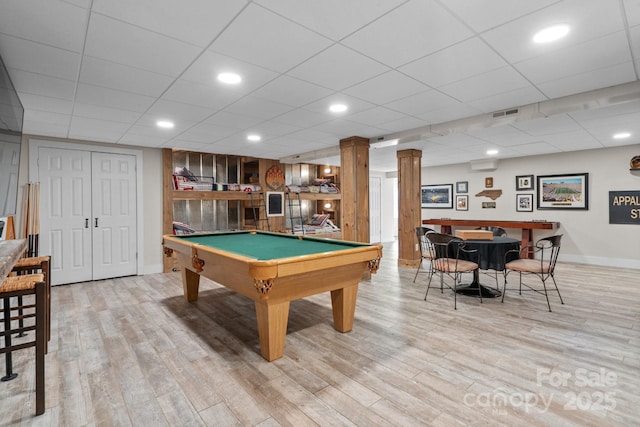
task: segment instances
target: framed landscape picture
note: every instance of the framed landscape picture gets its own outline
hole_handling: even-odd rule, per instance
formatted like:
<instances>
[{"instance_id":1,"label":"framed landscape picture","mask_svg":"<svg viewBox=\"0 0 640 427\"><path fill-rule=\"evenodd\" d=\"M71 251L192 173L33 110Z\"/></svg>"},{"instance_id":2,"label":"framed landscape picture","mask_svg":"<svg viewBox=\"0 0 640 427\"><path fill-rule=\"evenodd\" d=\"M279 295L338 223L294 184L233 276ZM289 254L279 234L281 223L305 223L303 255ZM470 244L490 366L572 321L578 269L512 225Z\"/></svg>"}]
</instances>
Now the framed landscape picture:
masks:
<instances>
[{"instance_id":1,"label":"framed landscape picture","mask_svg":"<svg viewBox=\"0 0 640 427\"><path fill-rule=\"evenodd\" d=\"M533 194L516 194L516 212L533 212Z\"/></svg>"},{"instance_id":2,"label":"framed landscape picture","mask_svg":"<svg viewBox=\"0 0 640 427\"><path fill-rule=\"evenodd\" d=\"M468 181L463 181L461 182L456 182L456 192L459 193L467 193L468 191Z\"/></svg>"},{"instance_id":3,"label":"framed landscape picture","mask_svg":"<svg viewBox=\"0 0 640 427\"><path fill-rule=\"evenodd\" d=\"M588 210L588 173L574 174L537 176L537 209L565 209Z\"/></svg>"},{"instance_id":4,"label":"framed landscape picture","mask_svg":"<svg viewBox=\"0 0 640 427\"><path fill-rule=\"evenodd\" d=\"M442 184L440 185L425 185L421 186L421 208L445 208L452 209L453 207L453 184Z\"/></svg>"},{"instance_id":5,"label":"framed landscape picture","mask_svg":"<svg viewBox=\"0 0 640 427\"><path fill-rule=\"evenodd\" d=\"M520 176L516 176L516 191L522 191L533 190L534 188L534 175L522 175Z\"/></svg>"}]
</instances>

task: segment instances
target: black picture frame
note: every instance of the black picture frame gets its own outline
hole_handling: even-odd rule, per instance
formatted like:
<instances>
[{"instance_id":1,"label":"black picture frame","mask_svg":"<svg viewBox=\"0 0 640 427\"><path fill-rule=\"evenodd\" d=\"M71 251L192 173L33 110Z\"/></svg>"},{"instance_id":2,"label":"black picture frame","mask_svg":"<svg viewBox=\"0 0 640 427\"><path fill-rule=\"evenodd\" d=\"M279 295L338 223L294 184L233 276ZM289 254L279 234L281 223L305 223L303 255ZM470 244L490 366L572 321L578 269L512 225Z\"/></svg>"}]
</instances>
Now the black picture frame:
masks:
<instances>
[{"instance_id":1,"label":"black picture frame","mask_svg":"<svg viewBox=\"0 0 640 427\"><path fill-rule=\"evenodd\" d=\"M459 211L468 211L468 196L466 195L456 195L456 210Z\"/></svg>"},{"instance_id":2,"label":"black picture frame","mask_svg":"<svg viewBox=\"0 0 640 427\"><path fill-rule=\"evenodd\" d=\"M516 176L516 191L525 191L529 190L533 191L534 189L534 175L519 175L521 176Z\"/></svg>"},{"instance_id":3,"label":"black picture frame","mask_svg":"<svg viewBox=\"0 0 640 427\"><path fill-rule=\"evenodd\" d=\"M467 193L468 191L468 181L463 181L459 182L456 182L456 193Z\"/></svg>"},{"instance_id":4,"label":"black picture frame","mask_svg":"<svg viewBox=\"0 0 640 427\"><path fill-rule=\"evenodd\" d=\"M266 208L266 216L269 217L280 216L284 216L284 192L266 192Z\"/></svg>"},{"instance_id":5,"label":"black picture frame","mask_svg":"<svg viewBox=\"0 0 640 427\"><path fill-rule=\"evenodd\" d=\"M533 212L533 208L534 202L533 198L534 196L531 192L526 194L516 194L516 212Z\"/></svg>"},{"instance_id":6,"label":"black picture frame","mask_svg":"<svg viewBox=\"0 0 640 427\"><path fill-rule=\"evenodd\" d=\"M421 207L424 208L453 209L453 184L441 184L437 185L421 185Z\"/></svg>"},{"instance_id":7,"label":"black picture frame","mask_svg":"<svg viewBox=\"0 0 640 427\"><path fill-rule=\"evenodd\" d=\"M562 174L537 176L537 210L588 210L589 194L588 177L589 173L577 173L573 174Z\"/></svg>"}]
</instances>

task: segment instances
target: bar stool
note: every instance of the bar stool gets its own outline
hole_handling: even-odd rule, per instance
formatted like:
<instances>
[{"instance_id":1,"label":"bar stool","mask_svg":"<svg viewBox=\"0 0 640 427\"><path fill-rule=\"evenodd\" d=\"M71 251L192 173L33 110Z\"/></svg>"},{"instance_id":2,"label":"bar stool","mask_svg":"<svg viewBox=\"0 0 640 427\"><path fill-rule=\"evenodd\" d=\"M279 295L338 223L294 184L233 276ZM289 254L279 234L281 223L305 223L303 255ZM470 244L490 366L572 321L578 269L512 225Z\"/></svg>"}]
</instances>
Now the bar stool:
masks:
<instances>
[{"instance_id":1,"label":"bar stool","mask_svg":"<svg viewBox=\"0 0 640 427\"><path fill-rule=\"evenodd\" d=\"M0 297L3 301L3 329L0 333L0 337L4 337L4 346L0 348L0 354L5 354L7 370L7 375L0 380L5 381L13 379L18 375L11 371L12 352L35 346L35 371L36 415L42 415L45 410L45 358L47 338L47 287L43 274L30 274L24 275L7 277L0 285ZM25 342L18 344L12 344L12 334L23 333L28 331L36 331L33 341ZM35 294L35 303L31 304L18 303L16 307L11 307L10 298L15 297L21 297ZM35 318L34 324L29 326L22 326L17 322L11 322L17 320L25 320ZM12 317L11 311L18 311L23 314ZM25 311L30 311L26 315ZM16 323L18 327L13 327Z\"/></svg>"},{"instance_id":2,"label":"bar stool","mask_svg":"<svg viewBox=\"0 0 640 427\"><path fill-rule=\"evenodd\" d=\"M46 315L47 326L46 324L47 338L46 351L48 354L48 342L50 341L51 307L51 293L50 274L51 256L37 256L35 257L26 257L20 258L12 268L12 272L13 272L19 275L30 273L40 273L44 275L44 279L46 286L47 300L46 309L47 317ZM18 305L22 304L21 298L18 298ZM19 336L23 336L23 334L19 334Z\"/></svg>"}]
</instances>

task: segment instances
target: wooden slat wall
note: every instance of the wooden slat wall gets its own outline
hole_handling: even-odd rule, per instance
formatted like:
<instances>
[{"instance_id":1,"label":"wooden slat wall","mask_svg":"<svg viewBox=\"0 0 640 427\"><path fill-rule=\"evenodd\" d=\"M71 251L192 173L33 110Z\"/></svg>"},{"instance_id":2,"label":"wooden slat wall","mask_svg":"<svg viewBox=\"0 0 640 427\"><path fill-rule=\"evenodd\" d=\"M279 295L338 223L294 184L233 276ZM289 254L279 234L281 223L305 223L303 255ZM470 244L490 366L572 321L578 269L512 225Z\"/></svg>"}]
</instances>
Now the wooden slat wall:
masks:
<instances>
[{"instance_id":1,"label":"wooden slat wall","mask_svg":"<svg viewBox=\"0 0 640 427\"><path fill-rule=\"evenodd\" d=\"M173 233L173 190L172 175L171 171L173 170L173 155L171 149L165 148L162 152L163 190L163 210L162 231L163 235ZM174 259L165 256L163 259L163 270L165 273L171 271L174 265Z\"/></svg>"},{"instance_id":2,"label":"wooden slat wall","mask_svg":"<svg viewBox=\"0 0 640 427\"><path fill-rule=\"evenodd\" d=\"M411 150L402 150L397 152L398 166L398 205L399 209L398 216L398 265L416 267L420 261L420 253L416 245L415 228L421 225L421 162L422 152L418 150L409 149Z\"/></svg>"}]
</instances>

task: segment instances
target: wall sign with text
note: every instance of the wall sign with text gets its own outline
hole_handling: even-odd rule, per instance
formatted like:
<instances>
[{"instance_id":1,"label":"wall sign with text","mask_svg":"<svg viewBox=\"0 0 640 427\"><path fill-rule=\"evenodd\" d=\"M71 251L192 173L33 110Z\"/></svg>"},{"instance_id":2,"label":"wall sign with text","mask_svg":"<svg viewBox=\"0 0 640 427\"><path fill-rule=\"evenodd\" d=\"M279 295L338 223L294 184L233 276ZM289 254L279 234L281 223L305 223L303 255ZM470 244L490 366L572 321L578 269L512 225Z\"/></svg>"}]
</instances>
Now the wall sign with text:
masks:
<instances>
[{"instance_id":1,"label":"wall sign with text","mask_svg":"<svg viewBox=\"0 0 640 427\"><path fill-rule=\"evenodd\" d=\"M609 224L636 224L640 225L640 191L609 191Z\"/></svg>"}]
</instances>

